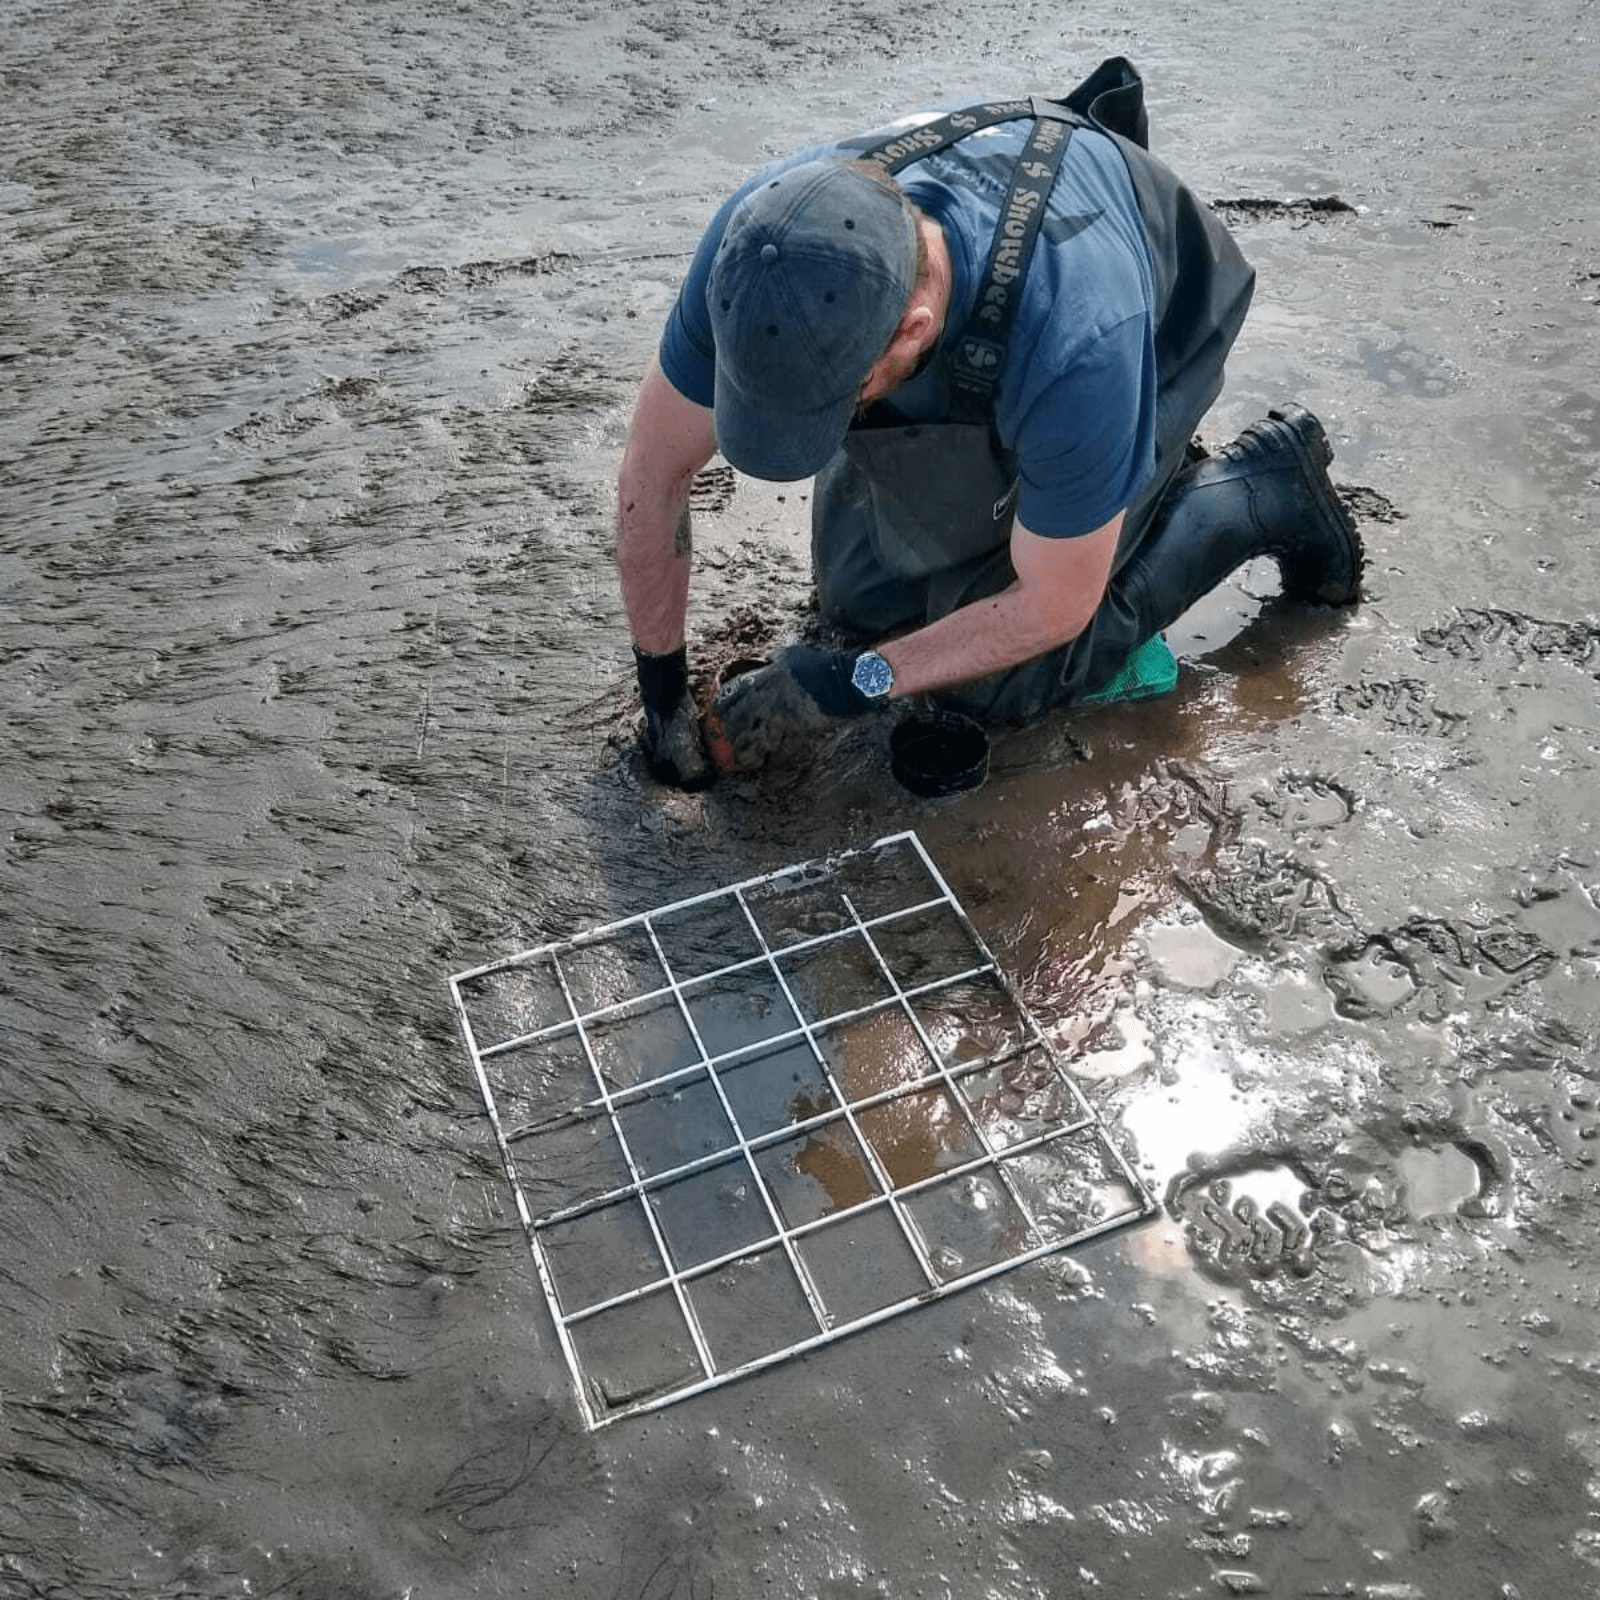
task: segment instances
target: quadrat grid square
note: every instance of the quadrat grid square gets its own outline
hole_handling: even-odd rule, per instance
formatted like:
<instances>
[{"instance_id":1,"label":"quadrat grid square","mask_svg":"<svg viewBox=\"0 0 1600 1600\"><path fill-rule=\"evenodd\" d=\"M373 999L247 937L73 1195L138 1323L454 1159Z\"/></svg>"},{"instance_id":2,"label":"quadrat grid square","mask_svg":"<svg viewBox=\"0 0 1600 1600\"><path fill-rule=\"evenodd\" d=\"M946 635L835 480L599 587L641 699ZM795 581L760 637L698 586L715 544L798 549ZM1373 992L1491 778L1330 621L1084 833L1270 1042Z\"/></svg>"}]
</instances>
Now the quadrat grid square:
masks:
<instances>
[{"instance_id":1,"label":"quadrat grid square","mask_svg":"<svg viewBox=\"0 0 1600 1600\"><path fill-rule=\"evenodd\" d=\"M1040 1032L915 835L904 832L865 848L743 882L461 973L450 980L458 1016L565 1358L590 1428L678 1401L1152 1213L1154 1202Z\"/></svg>"}]
</instances>

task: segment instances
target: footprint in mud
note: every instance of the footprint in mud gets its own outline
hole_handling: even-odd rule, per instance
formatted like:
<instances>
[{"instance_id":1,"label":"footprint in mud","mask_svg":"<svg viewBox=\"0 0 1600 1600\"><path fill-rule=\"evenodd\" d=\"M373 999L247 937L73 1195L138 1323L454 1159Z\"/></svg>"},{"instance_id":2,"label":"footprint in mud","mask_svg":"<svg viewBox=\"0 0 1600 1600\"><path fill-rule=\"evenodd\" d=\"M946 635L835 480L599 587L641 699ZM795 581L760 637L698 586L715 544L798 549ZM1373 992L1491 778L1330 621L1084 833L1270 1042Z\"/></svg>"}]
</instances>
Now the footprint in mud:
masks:
<instances>
[{"instance_id":1,"label":"footprint in mud","mask_svg":"<svg viewBox=\"0 0 1600 1600\"><path fill-rule=\"evenodd\" d=\"M1324 969L1323 980L1333 997L1336 1014L1355 1019L1387 1018L1418 993L1418 981L1412 968L1386 939L1371 938L1356 953L1340 952Z\"/></svg>"},{"instance_id":2,"label":"footprint in mud","mask_svg":"<svg viewBox=\"0 0 1600 1600\"><path fill-rule=\"evenodd\" d=\"M1304 1209L1308 1186L1287 1166L1270 1167L1245 1168L1199 1180L1181 1177L1174 1185L1168 1210L1183 1225L1186 1248L1200 1271L1213 1280L1229 1284L1268 1280L1282 1273L1307 1278L1317 1269L1316 1247L1327 1221L1320 1208Z\"/></svg>"},{"instance_id":3,"label":"footprint in mud","mask_svg":"<svg viewBox=\"0 0 1600 1600\"><path fill-rule=\"evenodd\" d=\"M1287 200L1253 197L1243 197L1211 201L1211 209L1231 225L1269 221L1287 221L1303 226L1313 222L1324 223L1336 217L1357 215L1359 209L1337 196L1325 196Z\"/></svg>"},{"instance_id":4,"label":"footprint in mud","mask_svg":"<svg viewBox=\"0 0 1600 1600\"><path fill-rule=\"evenodd\" d=\"M1238 809L1230 801L1223 778L1200 763L1175 759L1158 760L1136 783L1123 784L1107 798L1104 816L1098 824L1109 838L1119 843L1160 831L1174 838L1185 837L1185 853L1196 854L1203 849L1233 841L1241 824Z\"/></svg>"},{"instance_id":5,"label":"footprint in mud","mask_svg":"<svg viewBox=\"0 0 1600 1600\"><path fill-rule=\"evenodd\" d=\"M1477 949L1493 967L1508 975L1541 975L1554 962L1554 954L1533 934L1510 925L1499 925L1479 931L1476 935Z\"/></svg>"},{"instance_id":6,"label":"footprint in mud","mask_svg":"<svg viewBox=\"0 0 1600 1600\"><path fill-rule=\"evenodd\" d=\"M1519 663L1535 660L1562 660L1581 667L1592 663L1600 628L1589 622L1546 621L1500 608L1461 608L1449 620L1418 630L1417 640L1425 652L1458 660L1480 661L1497 652ZM1356 683L1341 685L1333 694L1334 709L1352 715L1375 714L1384 727L1405 734L1448 736L1459 732L1469 719L1462 713L1440 708L1435 689L1421 679L1364 677ZM1382 518L1380 510L1362 507L1357 514Z\"/></svg>"},{"instance_id":7,"label":"footprint in mud","mask_svg":"<svg viewBox=\"0 0 1600 1600\"><path fill-rule=\"evenodd\" d=\"M1396 1165L1399 1182L1398 1198L1407 1216L1415 1222L1450 1213L1471 1217L1499 1216L1504 1208L1505 1191L1510 1179L1510 1158L1503 1145L1480 1135L1460 1134L1454 1138L1424 1139L1400 1153Z\"/></svg>"},{"instance_id":8,"label":"footprint in mud","mask_svg":"<svg viewBox=\"0 0 1600 1600\"><path fill-rule=\"evenodd\" d=\"M1335 489L1339 498L1349 512L1359 521L1391 524L1404 519L1406 514L1380 492L1364 485L1336 484Z\"/></svg>"},{"instance_id":9,"label":"footprint in mud","mask_svg":"<svg viewBox=\"0 0 1600 1600\"><path fill-rule=\"evenodd\" d=\"M1331 883L1313 867L1254 842L1224 848L1211 868L1175 874L1178 883L1219 936L1248 948L1262 948L1294 937L1349 937L1350 919L1339 904Z\"/></svg>"},{"instance_id":10,"label":"footprint in mud","mask_svg":"<svg viewBox=\"0 0 1600 1600\"><path fill-rule=\"evenodd\" d=\"M707 514L715 514L726 510L733 500L736 487L736 473L728 466L707 467L698 473L691 483L690 506L692 511Z\"/></svg>"},{"instance_id":11,"label":"footprint in mud","mask_svg":"<svg viewBox=\"0 0 1600 1600\"><path fill-rule=\"evenodd\" d=\"M1415 678L1363 679L1358 683L1343 685L1334 692L1333 701L1335 709L1348 714L1375 713L1386 728L1406 734L1448 735L1458 730L1467 719L1464 715L1443 710L1438 706L1432 688Z\"/></svg>"},{"instance_id":12,"label":"footprint in mud","mask_svg":"<svg viewBox=\"0 0 1600 1600\"><path fill-rule=\"evenodd\" d=\"M536 276L551 272L576 260L570 253L549 252L542 255L510 259L477 261L454 266L423 265L406 267L394 278L394 286L402 292L410 294L441 293L452 286L481 287L512 277Z\"/></svg>"},{"instance_id":13,"label":"footprint in mud","mask_svg":"<svg viewBox=\"0 0 1600 1600\"><path fill-rule=\"evenodd\" d=\"M1492 1135L1448 1121L1396 1117L1387 1127L1360 1135L1320 1161L1314 1178L1301 1160L1229 1165L1226 1169L1180 1175L1169 1188L1168 1210L1183 1227L1186 1248L1198 1271L1215 1282L1241 1287L1321 1275L1337 1290L1349 1290L1361 1270L1335 1247L1353 1245L1368 1257L1387 1255L1397 1244L1416 1237L1418 1227L1440 1217L1485 1218L1501 1215L1512 1174L1509 1150Z\"/></svg>"},{"instance_id":14,"label":"footprint in mud","mask_svg":"<svg viewBox=\"0 0 1600 1600\"><path fill-rule=\"evenodd\" d=\"M1449 621L1419 630L1418 639L1424 647L1456 658L1478 661L1491 651L1505 652L1519 662L1534 659L1564 659L1576 665L1586 665L1592 657L1600 630L1594 623L1550 621L1499 608L1460 608Z\"/></svg>"},{"instance_id":15,"label":"footprint in mud","mask_svg":"<svg viewBox=\"0 0 1600 1600\"><path fill-rule=\"evenodd\" d=\"M1511 992L1546 975L1557 957L1537 936L1508 922L1481 927L1448 919L1417 917L1397 928L1356 939L1329 949L1323 975L1340 1015L1358 1020L1387 1017L1415 1002L1421 1014L1430 1021L1467 1006L1498 1007Z\"/></svg>"},{"instance_id":16,"label":"footprint in mud","mask_svg":"<svg viewBox=\"0 0 1600 1600\"><path fill-rule=\"evenodd\" d=\"M1468 1008L1496 1011L1515 993L1545 977L1557 965L1558 953L1535 933L1509 918L1482 925L1458 919L1418 916L1395 928L1367 932L1342 907L1333 883L1312 864L1252 841L1220 848L1212 865L1178 870L1174 878L1217 936L1245 950L1273 951L1300 944L1315 948L1337 1015L1354 1020L1375 1020L1413 1009L1429 1022ZM1258 808L1293 834L1332 828L1349 815L1353 802L1348 790L1325 780L1290 776L1279 793L1254 797Z\"/></svg>"},{"instance_id":17,"label":"footprint in mud","mask_svg":"<svg viewBox=\"0 0 1600 1600\"><path fill-rule=\"evenodd\" d=\"M1263 816L1291 834L1328 830L1350 819L1356 807L1355 793L1340 782L1312 773L1305 774L1290 772L1280 777L1274 790L1258 793L1252 797L1252 803Z\"/></svg>"}]
</instances>

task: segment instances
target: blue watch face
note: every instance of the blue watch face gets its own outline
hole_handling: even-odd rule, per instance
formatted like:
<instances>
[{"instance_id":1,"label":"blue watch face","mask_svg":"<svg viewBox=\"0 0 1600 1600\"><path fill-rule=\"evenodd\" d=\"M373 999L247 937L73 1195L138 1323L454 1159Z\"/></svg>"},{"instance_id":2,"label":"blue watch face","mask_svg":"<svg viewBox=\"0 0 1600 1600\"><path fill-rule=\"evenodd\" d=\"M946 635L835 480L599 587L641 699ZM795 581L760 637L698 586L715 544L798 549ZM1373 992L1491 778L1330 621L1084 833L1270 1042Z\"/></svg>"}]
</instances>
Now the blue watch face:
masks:
<instances>
[{"instance_id":1,"label":"blue watch face","mask_svg":"<svg viewBox=\"0 0 1600 1600\"><path fill-rule=\"evenodd\" d=\"M852 683L867 698L882 698L888 694L894 683L893 671L888 661L876 651L867 651L856 658L852 673Z\"/></svg>"}]
</instances>

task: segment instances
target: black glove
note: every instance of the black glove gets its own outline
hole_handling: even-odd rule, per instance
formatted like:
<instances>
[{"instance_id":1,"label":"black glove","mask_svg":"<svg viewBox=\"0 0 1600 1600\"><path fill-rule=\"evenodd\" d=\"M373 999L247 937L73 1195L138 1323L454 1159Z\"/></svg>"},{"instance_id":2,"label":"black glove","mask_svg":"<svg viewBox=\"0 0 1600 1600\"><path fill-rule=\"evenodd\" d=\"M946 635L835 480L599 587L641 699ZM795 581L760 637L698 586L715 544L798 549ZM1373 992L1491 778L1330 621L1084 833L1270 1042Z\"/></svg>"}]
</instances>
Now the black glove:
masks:
<instances>
[{"instance_id":1,"label":"black glove","mask_svg":"<svg viewBox=\"0 0 1600 1600\"><path fill-rule=\"evenodd\" d=\"M714 775L706 757L695 712L688 690L686 648L658 655L633 648L645 715L640 737L642 749L652 775L660 782L689 790L709 783Z\"/></svg>"},{"instance_id":2,"label":"black glove","mask_svg":"<svg viewBox=\"0 0 1600 1600\"><path fill-rule=\"evenodd\" d=\"M785 762L804 752L833 718L856 716L873 705L849 680L855 657L847 653L818 651L802 646L790 646L770 665L738 676L719 691L705 721L706 740L714 765L724 773L754 770L772 761Z\"/></svg>"},{"instance_id":3,"label":"black glove","mask_svg":"<svg viewBox=\"0 0 1600 1600\"><path fill-rule=\"evenodd\" d=\"M856 661L855 652L824 651L796 645L785 650L778 659L823 711L831 716L845 718L857 716L872 708L874 703L855 686L852 676Z\"/></svg>"}]
</instances>

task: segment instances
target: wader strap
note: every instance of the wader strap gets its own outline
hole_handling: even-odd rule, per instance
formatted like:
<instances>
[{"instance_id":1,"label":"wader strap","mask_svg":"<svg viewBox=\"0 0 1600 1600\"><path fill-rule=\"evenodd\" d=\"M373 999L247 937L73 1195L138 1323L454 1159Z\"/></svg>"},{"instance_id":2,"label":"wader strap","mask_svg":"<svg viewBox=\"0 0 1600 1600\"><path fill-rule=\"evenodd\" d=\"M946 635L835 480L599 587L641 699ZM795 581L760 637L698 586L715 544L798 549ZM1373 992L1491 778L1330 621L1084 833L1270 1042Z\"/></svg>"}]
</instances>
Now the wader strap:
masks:
<instances>
[{"instance_id":1,"label":"wader strap","mask_svg":"<svg viewBox=\"0 0 1600 1600\"><path fill-rule=\"evenodd\" d=\"M922 159L982 129L1003 122L1038 116L1070 117L1072 113L1053 102L1037 97L988 102L946 114L920 126L873 141L869 138L847 141L840 147L852 151L854 159L872 161L891 174L909 164Z\"/></svg>"},{"instance_id":2,"label":"wader strap","mask_svg":"<svg viewBox=\"0 0 1600 1600\"><path fill-rule=\"evenodd\" d=\"M1036 96L972 106L878 141L844 146L892 173L982 129L1008 120L1033 119L1033 129L1015 165L979 286L974 313L946 359L954 421L990 421L991 398L1005 359L1008 337L1020 305L1022 284L1045 213L1049 196L1073 132L1084 120L1078 113L1057 102Z\"/></svg>"},{"instance_id":3,"label":"wader strap","mask_svg":"<svg viewBox=\"0 0 1600 1600\"><path fill-rule=\"evenodd\" d=\"M980 283L971 318L947 358L955 413L966 421L990 417L990 400L1005 358L1010 331L1020 306L1024 276L1046 212L1048 199L1078 119L1064 108L1040 101L1035 103L1033 132L1016 163Z\"/></svg>"}]
</instances>

